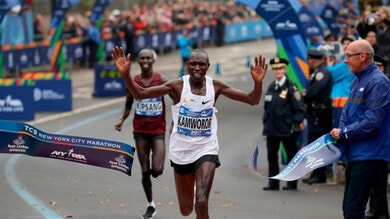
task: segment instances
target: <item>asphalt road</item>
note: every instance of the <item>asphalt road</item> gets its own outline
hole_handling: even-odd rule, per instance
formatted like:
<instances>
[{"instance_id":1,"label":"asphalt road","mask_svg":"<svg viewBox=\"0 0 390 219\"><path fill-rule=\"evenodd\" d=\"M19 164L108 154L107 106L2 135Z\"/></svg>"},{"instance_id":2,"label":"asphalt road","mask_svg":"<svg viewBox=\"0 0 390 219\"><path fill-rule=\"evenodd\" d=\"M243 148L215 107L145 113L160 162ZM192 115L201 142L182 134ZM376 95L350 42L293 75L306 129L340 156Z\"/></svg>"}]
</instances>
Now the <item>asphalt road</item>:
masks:
<instances>
[{"instance_id":1,"label":"asphalt road","mask_svg":"<svg viewBox=\"0 0 390 219\"><path fill-rule=\"evenodd\" d=\"M52 159L18 155L0 154L0 219L50 219L65 218L88 219L105 219L140 218L146 208L146 199L142 190L139 164L136 156L133 165L132 177L119 172L107 169ZM267 184L267 178L258 176L250 166L253 149L258 142L260 147L259 163L258 167L260 174L267 175L266 147L261 132L262 103L256 107L230 101L222 96L217 103L219 127L220 157L222 164L217 170L209 204L210 217L215 219L230 218L248 219L253 218L266 219L270 218L281 219L335 219L342 218L341 206L343 185L306 185L298 182L299 191L263 191L262 187ZM114 125L122 113L124 97L101 98L92 96L93 88L93 74L91 70L75 69L72 73L74 111L64 113L40 113L36 115L36 120L28 122L45 132L107 139L135 144L132 138L131 117L126 121L122 132L114 131ZM252 57L260 52L269 59L275 55L276 49L273 39L255 41L231 45L220 48L205 48L209 53L212 64L209 75L223 80L237 88L248 91L253 85L246 65L248 56ZM153 181L154 198L157 205L157 219L183 218L179 212L173 178L173 171L166 159L164 174ZM177 52L159 56L154 69L172 78L177 76L180 59ZM213 74L216 61L220 63L222 70L220 75ZM170 123L170 102L167 98L167 118ZM264 90L273 77L269 74L266 78ZM194 213L186 218L196 218ZM137 71L135 64L133 72Z\"/></svg>"}]
</instances>

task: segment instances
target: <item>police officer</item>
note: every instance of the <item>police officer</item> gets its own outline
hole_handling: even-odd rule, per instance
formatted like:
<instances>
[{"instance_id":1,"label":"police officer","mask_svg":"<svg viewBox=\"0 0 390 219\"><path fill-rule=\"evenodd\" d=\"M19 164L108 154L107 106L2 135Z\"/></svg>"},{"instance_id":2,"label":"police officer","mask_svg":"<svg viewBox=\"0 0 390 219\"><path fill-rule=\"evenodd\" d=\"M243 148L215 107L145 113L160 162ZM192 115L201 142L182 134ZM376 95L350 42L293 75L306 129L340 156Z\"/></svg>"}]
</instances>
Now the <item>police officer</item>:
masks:
<instances>
[{"instance_id":1,"label":"police officer","mask_svg":"<svg viewBox=\"0 0 390 219\"><path fill-rule=\"evenodd\" d=\"M332 114L331 101L330 97L333 83L331 74L325 64L325 52L314 49L308 49L308 64L310 68L310 78L308 82L306 92L304 95L304 100L306 105L308 128L308 142L312 142L324 134L329 133L332 127ZM312 184L313 183L326 183L326 167L321 167L313 171L310 177L303 180L304 183Z\"/></svg>"},{"instance_id":2,"label":"police officer","mask_svg":"<svg viewBox=\"0 0 390 219\"><path fill-rule=\"evenodd\" d=\"M374 61L377 66L381 71L385 73L386 71L387 65L387 61L380 56L376 55L374 55ZM390 76L388 75L387 75L388 77Z\"/></svg>"},{"instance_id":3,"label":"police officer","mask_svg":"<svg viewBox=\"0 0 390 219\"><path fill-rule=\"evenodd\" d=\"M264 126L263 135L265 135L267 140L267 155L269 167L268 172L269 177L274 176L279 173L278 153L281 142L282 143L287 153L287 162L289 162L294 156L297 150L297 139L300 129L300 125L305 117L305 106L302 98L295 84L286 77L286 67L289 62L285 59L276 57L270 60L270 64L272 68L272 72L276 79L269 86L265 96L264 113L263 122ZM269 179L268 186L264 187L263 190L279 190L279 180ZM297 190L297 181L290 181L283 188L283 190Z\"/></svg>"}]
</instances>

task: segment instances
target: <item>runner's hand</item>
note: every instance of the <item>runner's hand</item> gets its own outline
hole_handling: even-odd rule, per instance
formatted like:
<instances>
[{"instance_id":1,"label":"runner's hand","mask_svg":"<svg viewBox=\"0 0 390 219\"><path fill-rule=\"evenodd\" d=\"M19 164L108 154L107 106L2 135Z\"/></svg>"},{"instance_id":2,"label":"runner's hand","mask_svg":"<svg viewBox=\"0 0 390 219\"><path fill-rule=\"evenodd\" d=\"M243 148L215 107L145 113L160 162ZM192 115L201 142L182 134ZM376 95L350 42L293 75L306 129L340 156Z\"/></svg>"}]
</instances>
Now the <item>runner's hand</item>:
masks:
<instances>
[{"instance_id":1,"label":"runner's hand","mask_svg":"<svg viewBox=\"0 0 390 219\"><path fill-rule=\"evenodd\" d=\"M128 75L130 70L131 62L131 58L130 60L131 55L129 54L126 56L122 47L115 46L112 51L111 56L115 64L122 75L123 76Z\"/></svg>"}]
</instances>

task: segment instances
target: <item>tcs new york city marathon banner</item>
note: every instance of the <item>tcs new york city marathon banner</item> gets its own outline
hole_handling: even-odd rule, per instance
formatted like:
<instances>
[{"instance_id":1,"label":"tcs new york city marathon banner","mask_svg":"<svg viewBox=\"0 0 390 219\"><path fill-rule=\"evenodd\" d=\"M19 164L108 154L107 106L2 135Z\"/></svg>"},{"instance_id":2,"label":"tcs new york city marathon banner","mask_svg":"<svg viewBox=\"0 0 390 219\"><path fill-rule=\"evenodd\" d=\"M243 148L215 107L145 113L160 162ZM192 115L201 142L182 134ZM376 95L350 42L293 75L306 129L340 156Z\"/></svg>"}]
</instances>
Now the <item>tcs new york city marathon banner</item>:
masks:
<instances>
[{"instance_id":1,"label":"tcs new york city marathon banner","mask_svg":"<svg viewBox=\"0 0 390 219\"><path fill-rule=\"evenodd\" d=\"M306 174L318 168L323 167L338 161L341 158L342 154L343 147L336 142L329 134L325 134L306 146L299 150L293 158L281 172L275 176L269 178L281 180L288 181L298 180Z\"/></svg>"},{"instance_id":2,"label":"tcs new york city marathon banner","mask_svg":"<svg viewBox=\"0 0 390 219\"><path fill-rule=\"evenodd\" d=\"M124 143L102 139L92 138L77 136L51 134L40 130L33 126L26 123L15 122L7 120L0 120L0 153L17 154L21 154L39 157L49 158L106 168L119 171L129 175L131 175L132 166L135 150L133 146Z\"/></svg>"},{"instance_id":3,"label":"tcs new york city marathon banner","mask_svg":"<svg viewBox=\"0 0 390 219\"><path fill-rule=\"evenodd\" d=\"M330 134L325 134L314 141L300 149L291 160L280 173L276 175L268 178L286 181L291 181L300 179L308 173L318 168L323 167L338 161L343 156L344 146L338 143L332 138ZM258 157L259 153L259 146L257 145L253 153L252 158L252 166L258 175L263 176L258 173L257 166Z\"/></svg>"}]
</instances>

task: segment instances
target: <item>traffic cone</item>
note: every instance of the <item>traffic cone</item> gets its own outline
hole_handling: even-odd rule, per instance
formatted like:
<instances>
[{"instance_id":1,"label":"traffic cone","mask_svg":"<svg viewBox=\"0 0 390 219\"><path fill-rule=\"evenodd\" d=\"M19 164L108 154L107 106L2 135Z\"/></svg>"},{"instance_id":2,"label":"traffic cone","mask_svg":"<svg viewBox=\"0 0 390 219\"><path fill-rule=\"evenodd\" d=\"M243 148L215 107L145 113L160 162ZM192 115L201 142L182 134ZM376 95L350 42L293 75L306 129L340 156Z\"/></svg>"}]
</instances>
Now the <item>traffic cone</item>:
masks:
<instances>
[{"instance_id":1,"label":"traffic cone","mask_svg":"<svg viewBox=\"0 0 390 219\"><path fill-rule=\"evenodd\" d=\"M215 71L215 75L220 76L221 75L220 62L218 61L216 62Z\"/></svg>"}]
</instances>

